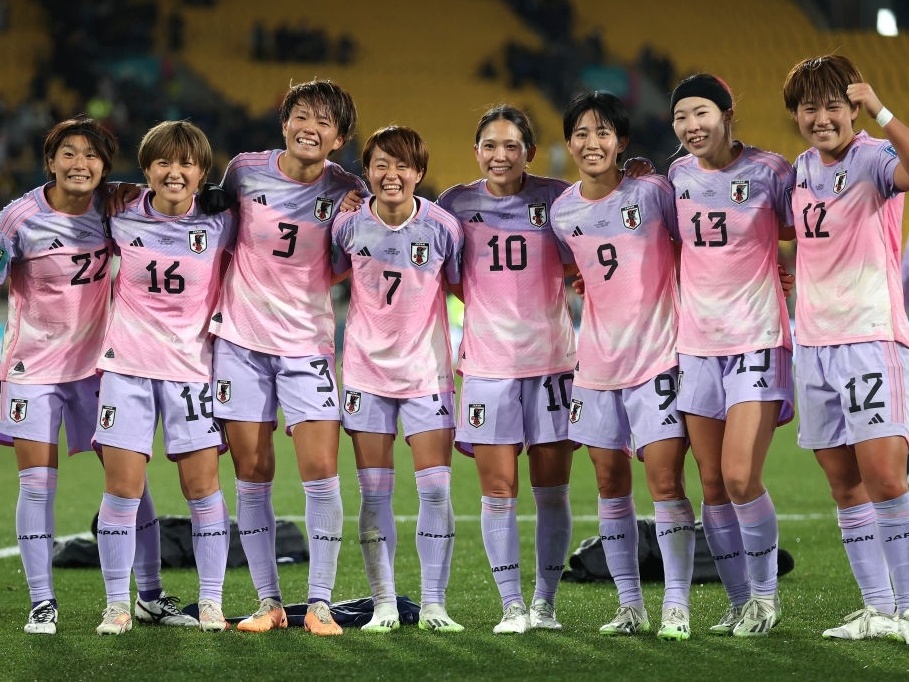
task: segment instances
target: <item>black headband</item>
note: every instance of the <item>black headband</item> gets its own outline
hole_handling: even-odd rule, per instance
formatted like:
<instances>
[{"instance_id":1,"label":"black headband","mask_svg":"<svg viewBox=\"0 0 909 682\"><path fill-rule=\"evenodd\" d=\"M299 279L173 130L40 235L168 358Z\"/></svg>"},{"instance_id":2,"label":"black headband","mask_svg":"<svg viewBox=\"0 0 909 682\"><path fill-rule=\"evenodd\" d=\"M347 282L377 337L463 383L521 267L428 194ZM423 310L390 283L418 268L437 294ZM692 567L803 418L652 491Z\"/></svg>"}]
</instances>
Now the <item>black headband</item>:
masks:
<instances>
[{"instance_id":1,"label":"black headband","mask_svg":"<svg viewBox=\"0 0 909 682\"><path fill-rule=\"evenodd\" d=\"M730 93L714 76L704 75L697 75L683 81L674 89L671 96L670 113L672 114L679 100L689 97L698 97L710 100L716 104L722 112L732 108L732 98Z\"/></svg>"}]
</instances>

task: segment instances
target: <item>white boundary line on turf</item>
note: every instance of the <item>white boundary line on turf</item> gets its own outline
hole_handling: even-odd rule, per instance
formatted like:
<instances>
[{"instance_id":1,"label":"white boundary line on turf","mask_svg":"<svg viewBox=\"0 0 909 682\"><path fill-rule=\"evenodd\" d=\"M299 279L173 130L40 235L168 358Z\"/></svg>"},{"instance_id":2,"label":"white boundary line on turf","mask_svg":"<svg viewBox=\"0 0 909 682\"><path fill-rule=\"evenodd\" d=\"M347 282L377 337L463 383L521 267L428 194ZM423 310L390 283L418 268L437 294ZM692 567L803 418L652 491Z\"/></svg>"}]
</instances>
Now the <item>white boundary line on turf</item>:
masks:
<instances>
[{"instance_id":1,"label":"white boundary line on turf","mask_svg":"<svg viewBox=\"0 0 909 682\"><path fill-rule=\"evenodd\" d=\"M780 514L776 516L779 521L796 522L803 522L835 519L835 513L793 514ZM19 556L19 550L17 546L0 548L0 559ZM86 532L55 538L58 543L78 538L93 539L92 533ZM481 520L479 515L459 515L455 517L455 522L477 523ZM592 515L574 515L573 520L577 522L597 522L599 517ZM415 523L418 517L414 516L396 515L395 521L405 523ZM305 523L305 516L283 516L279 519L300 523ZM537 521L535 515L518 515L517 520L524 523ZM355 516L345 516L345 522L356 522L359 518Z\"/></svg>"}]
</instances>

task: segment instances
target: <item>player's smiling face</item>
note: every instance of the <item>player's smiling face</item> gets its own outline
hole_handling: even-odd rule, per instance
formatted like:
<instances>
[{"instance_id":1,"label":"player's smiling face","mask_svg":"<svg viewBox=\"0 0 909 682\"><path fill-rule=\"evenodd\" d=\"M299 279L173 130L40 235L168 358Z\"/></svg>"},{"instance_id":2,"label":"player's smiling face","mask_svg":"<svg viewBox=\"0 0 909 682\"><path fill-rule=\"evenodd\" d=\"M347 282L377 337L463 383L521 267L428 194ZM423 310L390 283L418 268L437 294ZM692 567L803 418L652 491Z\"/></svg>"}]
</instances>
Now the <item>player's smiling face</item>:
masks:
<instances>
[{"instance_id":1,"label":"player's smiling face","mask_svg":"<svg viewBox=\"0 0 909 682\"><path fill-rule=\"evenodd\" d=\"M568 151L581 173L589 177L599 177L611 173L618 174L617 165L618 156L627 146L627 139L618 137L610 124L602 120L594 110L587 110L577 121L568 142Z\"/></svg>"},{"instance_id":2,"label":"player's smiling face","mask_svg":"<svg viewBox=\"0 0 909 682\"><path fill-rule=\"evenodd\" d=\"M523 173L525 172L527 163L531 161L536 150L535 146L527 149L521 132L515 124L505 119L497 119L485 126L481 132L480 140L475 146L475 155L481 171L487 180L487 187L492 194L499 196L513 195L520 191Z\"/></svg>"},{"instance_id":3,"label":"player's smiling face","mask_svg":"<svg viewBox=\"0 0 909 682\"><path fill-rule=\"evenodd\" d=\"M370 157L367 173L367 180L372 192L381 206L392 211L403 208L412 209L413 194L417 185L422 180L423 174L412 166L406 161L392 156L376 145Z\"/></svg>"},{"instance_id":4,"label":"player's smiling face","mask_svg":"<svg viewBox=\"0 0 909 682\"><path fill-rule=\"evenodd\" d=\"M188 211L192 203L194 193L199 189L203 174L201 167L191 159L155 159L148 168L144 170L150 189L155 193L152 202L153 207L162 213L169 215L180 215Z\"/></svg>"},{"instance_id":5,"label":"player's smiling face","mask_svg":"<svg viewBox=\"0 0 909 682\"><path fill-rule=\"evenodd\" d=\"M91 142L84 135L75 135L65 138L48 164L49 168L53 174L58 188L67 194L75 196L82 196L90 194L97 188L103 179L104 167L102 159L96 152Z\"/></svg>"},{"instance_id":6,"label":"player's smiling face","mask_svg":"<svg viewBox=\"0 0 909 682\"><path fill-rule=\"evenodd\" d=\"M731 142L729 138L728 117L712 100L699 97L687 97L678 101L673 112L673 129L681 145L692 155L714 167L722 165L720 161L728 159Z\"/></svg>"},{"instance_id":7,"label":"player's smiling face","mask_svg":"<svg viewBox=\"0 0 909 682\"><path fill-rule=\"evenodd\" d=\"M339 132L338 127L325 112L315 110L306 103L298 103L292 108L288 120L282 126L287 152L296 161L305 165L323 162L331 152L340 148L344 141Z\"/></svg>"},{"instance_id":8,"label":"player's smiling face","mask_svg":"<svg viewBox=\"0 0 909 682\"><path fill-rule=\"evenodd\" d=\"M854 139L853 123L858 116L858 108L840 98L835 98L823 103L813 102L801 102L794 115L802 137L812 146L819 150L823 160L828 163L837 159Z\"/></svg>"}]
</instances>

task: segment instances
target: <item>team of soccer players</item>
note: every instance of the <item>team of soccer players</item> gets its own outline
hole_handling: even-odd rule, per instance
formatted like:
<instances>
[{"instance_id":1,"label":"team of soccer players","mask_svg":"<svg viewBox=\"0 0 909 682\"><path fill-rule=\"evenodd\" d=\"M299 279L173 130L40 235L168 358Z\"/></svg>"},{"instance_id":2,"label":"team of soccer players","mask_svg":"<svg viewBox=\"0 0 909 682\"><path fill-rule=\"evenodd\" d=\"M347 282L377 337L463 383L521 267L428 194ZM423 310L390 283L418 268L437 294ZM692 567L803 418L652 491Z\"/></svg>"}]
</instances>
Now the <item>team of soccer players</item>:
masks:
<instances>
[{"instance_id":1,"label":"team of soccer players","mask_svg":"<svg viewBox=\"0 0 909 682\"><path fill-rule=\"evenodd\" d=\"M292 86L280 109L285 149L236 156L221 183L230 205L213 207L197 193L212 163L205 134L188 122L166 122L147 132L138 154L148 185L124 210L102 221L114 139L95 122L81 117L55 125L45 143L46 183L0 213L0 277L10 279L10 314L4 342L1 430L14 444L21 482L15 525L32 601L25 632L55 634L58 614L50 567L59 426L66 426L70 453L97 448L106 472L97 534L108 601L98 634L120 634L131 629L129 572L137 574L136 620L220 631L228 628L221 602L229 520L217 476L217 454L229 445L236 470L237 520L260 608L236 627L254 633L287 627L275 559L273 432L281 406L303 484L311 556L306 629L321 636L342 634L330 612L343 520L337 465L340 425L353 440L361 496L359 536L375 611L363 631L386 634L399 626L394 579L393 448L399 417L413 454L420 508L415 539L423 576L419 627L443 633L464 630L447 613L445 600L455 535L450 493L452 444L475 458L482 491L480 528L504 612L495 634L559 628L554 602L572 530L568 488L573 448L586 444L597 475L601 542L618 590L618 610L601 634L630 635L650 631L638 573L636 513L631 495L632 453L643 460L666 571L659 638L687 641L695 517L681 478L688 442L701 475L704 531L731 604L710 634L766 636L782 617L776 579L777 517L761 475L775 427L792 419L795 393L799 401L799 444L814 451L830 483L848 557L865 605L822 636L842 639L909 638L909 498L905 474L909 435L909 333L900 280L902 193L909 188L909 129L886 109L849 59L831 56L799 62L785 79L784 101L810 147L794 164L732 137L733 95L721 78L701 73L681 81L670 98L673 128L684 151L665 177L618 169L629 140L628 112L617 98L604 93L582 93L564 112L563 135L582 180L574 185L526 172L537 148L525 114L507 105L488 110L476 127L475 152L483 179L445 191L436 205L414 194L428 167L428 152L416 131L394 125L372 134L363 151L368 186L327 159L354 131L357 114L349 94L328 80ZM144 475L159 418L189 506L200 586L198 618L183 614L161 587L157 527ZM516 508L518 455L526 447L537 510L536 585L529 609L521 596ZM345 339L343 391L336 382L330 285L349 275L352 289ZM465 302L464 337L456 361L464 382L456 421L445 297L449 291ZM777 261L778 241L798 237L795 339L791 335ZM566 303L564 277L578 273L585 294L577 350ZM877 120L887 140L852 131L861 108ZM111 255L121 256L109 311Z\"/></svg>"}]
</instances>

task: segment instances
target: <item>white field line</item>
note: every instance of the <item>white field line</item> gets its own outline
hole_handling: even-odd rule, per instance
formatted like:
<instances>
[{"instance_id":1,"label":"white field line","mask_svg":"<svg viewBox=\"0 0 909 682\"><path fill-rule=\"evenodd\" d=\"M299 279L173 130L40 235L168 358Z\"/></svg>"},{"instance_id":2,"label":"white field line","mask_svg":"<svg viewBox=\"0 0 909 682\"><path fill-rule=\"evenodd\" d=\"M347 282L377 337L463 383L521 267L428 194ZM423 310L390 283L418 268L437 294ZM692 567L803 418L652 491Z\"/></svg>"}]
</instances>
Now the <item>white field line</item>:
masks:
<instances>
[{"instance_id":1,"label":"white field line","mask_svg":"<svg viewBox=\"0 0 909 682\"><path fill-rule=\"evenodd\" d=\"M780 514L776 517L783 522L808 522L824 520L835 520L836 516L832 513L794 514ZM19 550L17 546L0 548L0 559L19 556ZM455 517L456 523L479 523L480 515L459 515ZM62 542L77 538L90 539L94 536L87 532L77 534L57 537L55 541ZM598 521L598 517L593 515L574 515L572 519L576 522L589 523ZM416 523L417 516L409 516L399 515L395 517L397 522L408 523ZM306 517L300 516L282 516L281 519L297 523L304 523ZM535 522L535 515L518 515L517 520L521 523ZM355 516L345 516L345 522L355 522L359 519Z\"/></svg>"}]
</instances>

